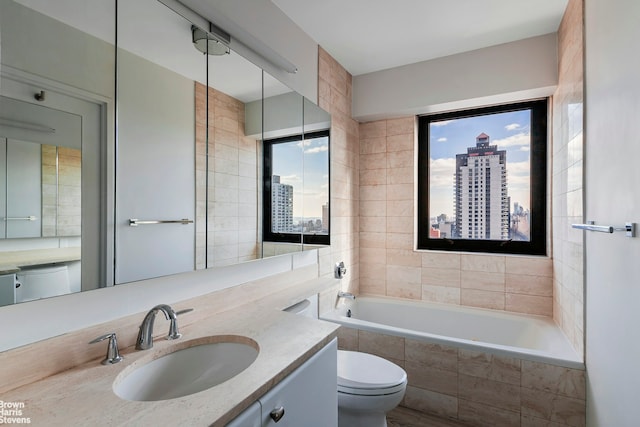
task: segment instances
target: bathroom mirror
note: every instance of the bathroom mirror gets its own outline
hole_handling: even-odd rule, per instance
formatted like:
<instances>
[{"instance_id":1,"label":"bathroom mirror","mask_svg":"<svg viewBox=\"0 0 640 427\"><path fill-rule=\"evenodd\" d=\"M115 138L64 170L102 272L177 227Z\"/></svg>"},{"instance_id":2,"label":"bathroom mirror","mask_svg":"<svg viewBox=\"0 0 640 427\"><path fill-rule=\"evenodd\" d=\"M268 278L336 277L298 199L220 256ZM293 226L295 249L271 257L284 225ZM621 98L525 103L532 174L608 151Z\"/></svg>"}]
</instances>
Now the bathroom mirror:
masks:
<instances>
[{"instance_id":1,"label":"bathroom mirror","mask_svg":"<svg viewBox=\"0 0 640 427\"><path fill-rule=\"evenodd\" d=\"M93 0L86 2L51 2L39 0L0 1L0 187L1 233L4 238L0 239L0 274L18 271L18 277L56 265L61 279L55 285L23 297L19 287L11 282L7 300L0 301L2 305L84 290L94 289L111 283L107 261L113 252L112 240L108 236L108 214L112 205L110 180L113 175L112 122L115 58L114 44L115 32L115 0Z\"/></svg>"},{"instance_id":2,"label":"bathroom mirror","mask_svg":"<svg viewBox=\"0 0 640 427\"><path fill-rule=\"evenodd\" d=\"M30 142L48 153L41 170L39 195L42 199L43 180L67 180L41 173L54 151L60 169L62 147L79 149L81 182L80 199L81 233L56 231L42 225L60 221L61 210L77 218L77 207L56 205L56 218L46 214L54 209L48 201L36 236L0 239L0 269L13 263L16 253L35 251L46 258L38 262L74 264L70 292L92 289L196 269L217 267L282 253L265 249L262 237L262 125L281 114L296 118L293 123L272 126L271 132L304 134L306 113L317 107L238 54L206 55L194 48L192 24L156 0L119 0L118 5L118 51L115 47L116 0L66 0L62 3L45 0L14 0L0 2L0 96L26 104L29 108L82 119L80 128L12 116L6 119L37 126L29 130L30 138L3 135L0 163L6 164L6 142L9 138ZM285 112L278 103L270 103L263 109L263 100L283 96L294 100ZM60 137L76 132L63 143L44 140L46 135ZM82 142L78 146L68 147L73 138ZM155 220L179 223L143 224ZM300 244L292 250L303 250L308 246ZM325 129L331 125L326 111Z\"/></svg>"}]
</instances>

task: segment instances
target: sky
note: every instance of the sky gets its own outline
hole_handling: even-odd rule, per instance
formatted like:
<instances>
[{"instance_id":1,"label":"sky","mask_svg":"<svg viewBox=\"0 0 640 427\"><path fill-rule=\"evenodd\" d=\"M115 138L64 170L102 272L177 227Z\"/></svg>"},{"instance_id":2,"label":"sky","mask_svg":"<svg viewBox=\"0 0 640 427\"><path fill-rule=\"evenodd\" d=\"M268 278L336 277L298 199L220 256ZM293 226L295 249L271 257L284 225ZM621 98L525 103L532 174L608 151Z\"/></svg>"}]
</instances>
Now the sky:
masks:
<instances>
[{"instance_id":1,"label":"sky","mask_svg":"<svg viewBox=\"0 0 640 427\"><path fill-rule=\"evenodd\" d=\"M476 147L476 137L482 133L489 135L491 145L497 145L499 150L507 150L506 161L508 194L511 198L511 212L513 208L513 203L517 202L526 209L530 209L530 152L530 110L518 111L434 122L430 123L430 217L435 217L443 213L452 219L454 212L454 190L455 156L467 152L467 147Z\"/></svg>"},{"instance_id":2,"label":"sky","mask_svg":"<svg viewBox=\"0 0 640 427\"><path fill-rule=\"evenodd\" d=\"M273 145L273 175L280 175L280 183L292 185L294 189L294 217L322 218L322 205L328 202L329 174L328 137L308 139L302 141L295 141ZM301 149L304 145L304 153Z\"/></svg>"}]
</instances>

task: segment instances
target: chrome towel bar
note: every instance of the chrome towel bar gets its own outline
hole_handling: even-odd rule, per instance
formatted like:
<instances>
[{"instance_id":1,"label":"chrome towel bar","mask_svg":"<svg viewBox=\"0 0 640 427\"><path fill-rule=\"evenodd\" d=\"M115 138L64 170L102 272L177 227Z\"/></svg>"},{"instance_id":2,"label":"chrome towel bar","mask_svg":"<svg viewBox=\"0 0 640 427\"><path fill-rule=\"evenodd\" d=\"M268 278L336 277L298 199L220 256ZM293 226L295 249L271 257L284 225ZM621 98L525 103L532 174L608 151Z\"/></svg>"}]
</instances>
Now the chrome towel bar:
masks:
<instances>
[{"instance_id":1,"label":"chrome towel bar","mask_svg":"<svg viewBox=\"0 0 640 427\"><path fill-rule=\"evenodd\" d=\"M31 216L23 217L7 217L3 218L4 221L17 220L36 221L37 219L37 217L32 215Z\"/></svg>"},{"instance_id":2,"label":"chrome towel bar","mask_svg":"<svg viewBox=\"0 0 640 427\"><path fill-rule=\"evenodd\" d=\"M135 218L133 219L129 219L129 225L133 227L138 225L159 224L190 224L195 221L187 219L173 220L140 220Z\"/></svg>"},{"instance_id":3,"label":"chrome towel bar","mask_svg":"<svg viewBox=\"0 0 640 427\"><path fill-rule=\"evenodd\" d=\"M595 225L595 221L590 221L586 224L572 224L572 228L580 229L590 231L609 233L613 233L615 231L623 231L626 233L626 237L635 237L636 231L636 223L627 222L624 226L611 226Z\"/></svg>"}]
</instances>

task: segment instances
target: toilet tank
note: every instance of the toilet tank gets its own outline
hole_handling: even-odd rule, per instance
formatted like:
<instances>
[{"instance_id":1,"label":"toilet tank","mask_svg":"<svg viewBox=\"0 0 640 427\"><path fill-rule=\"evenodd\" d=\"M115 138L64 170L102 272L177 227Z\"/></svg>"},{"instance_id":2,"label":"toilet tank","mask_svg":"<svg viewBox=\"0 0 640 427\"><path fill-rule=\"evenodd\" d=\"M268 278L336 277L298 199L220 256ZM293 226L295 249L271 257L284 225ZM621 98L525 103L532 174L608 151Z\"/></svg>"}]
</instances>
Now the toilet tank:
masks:
<instances>
[{"instance_id":1,"label":"toilet tank","mask_svg":"<svg viewBox=\"0 0 640 427\"><path fill-rule=\"evenodd\" d=\"M23 302L70 293L68 270L67 265L50 265L24 269L16 274L17 280L20 285L16 289L16 302Z\"/></svg>"}]
</instances>

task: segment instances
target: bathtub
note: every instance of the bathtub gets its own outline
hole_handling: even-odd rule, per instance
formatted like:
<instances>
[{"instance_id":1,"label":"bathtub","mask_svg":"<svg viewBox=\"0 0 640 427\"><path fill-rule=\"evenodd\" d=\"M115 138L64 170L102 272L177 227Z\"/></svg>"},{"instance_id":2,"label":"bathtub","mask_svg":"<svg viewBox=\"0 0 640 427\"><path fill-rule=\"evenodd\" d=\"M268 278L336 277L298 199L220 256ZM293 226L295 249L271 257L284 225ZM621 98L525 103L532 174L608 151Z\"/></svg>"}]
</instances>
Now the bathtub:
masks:
<instances>
[{"instance_id":1,"label":"bathtub","mask_svg":"<svg viewBox=\"0 0 640 427\"><path fill-rule=\"evenodd\" d=\"M573 348L565 335L553 321L546 317L428 302L364 296L351 301L340 300L335 310L324 314L319 318L352 328L471 350L576 369L584 369L583 360ZM351 317L347 317L347 310L350 310Z\"/></svg>"}]
</instances>

